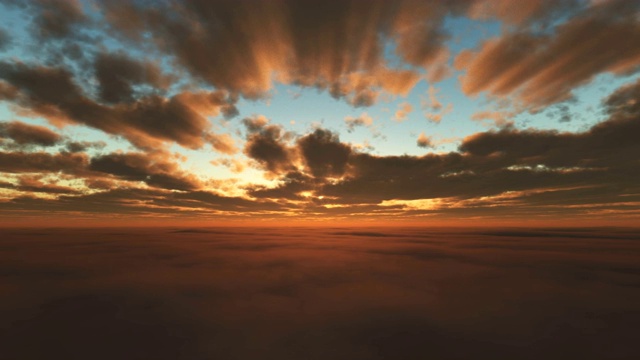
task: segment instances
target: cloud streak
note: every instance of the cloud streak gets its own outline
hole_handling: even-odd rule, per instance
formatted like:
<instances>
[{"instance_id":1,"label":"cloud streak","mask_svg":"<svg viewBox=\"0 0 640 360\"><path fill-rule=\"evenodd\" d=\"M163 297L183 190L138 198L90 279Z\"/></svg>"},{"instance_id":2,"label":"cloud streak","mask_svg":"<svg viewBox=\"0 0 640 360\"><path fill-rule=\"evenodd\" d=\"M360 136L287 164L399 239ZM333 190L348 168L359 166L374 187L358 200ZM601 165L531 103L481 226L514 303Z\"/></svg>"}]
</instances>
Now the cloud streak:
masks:
<instances>
[{"instance_id":1,"label":"cloud streak","mask_svg":"<svg viewBox=\"0 0 640 360\"><path fill-rule=\"evenodd\" d=\"M459 69L467 71L462 80L462 90L469 95L475 95L481 92L486 92L499 98L515 94L518 101L527 109L538 109L547 105L571 99L574 88L591 82L596 75L606 72L617 74L624 74L635 70L640 64L640 52L636 50L640 48L640 29L636 17L639 9L637 3L626 1L611 1L591 6L579 15L558 26L553 33L540 35L529 31L514 31L484 42L477 51L466 50L461 53L456 60Z\"/></svg>"}]
</instances>

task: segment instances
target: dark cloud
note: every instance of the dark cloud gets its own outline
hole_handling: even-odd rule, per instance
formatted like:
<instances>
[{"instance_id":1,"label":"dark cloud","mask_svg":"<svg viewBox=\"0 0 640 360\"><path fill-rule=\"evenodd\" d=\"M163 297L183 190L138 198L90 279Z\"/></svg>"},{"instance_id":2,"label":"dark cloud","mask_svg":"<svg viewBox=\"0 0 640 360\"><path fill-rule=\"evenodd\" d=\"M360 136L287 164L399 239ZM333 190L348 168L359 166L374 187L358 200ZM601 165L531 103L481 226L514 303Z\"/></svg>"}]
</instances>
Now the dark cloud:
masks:
<instances>
[{"instance_id":1,"label":"dark cloud","mask_svg":"<svg viewBox=\"0 0 640 360\"><path fill-rule=\"evenodd\" d=\"M29 173L43 175L57 175L62 174L73 175L75 180L83 181L90 189L95 182L97 189L117 187L119 181L124 181L128 187L132 184L127 182L143 182L151 187L186 191L199 189L203 184L193 175L184 173L177 164L167 159L167 154L161 153L154 154L140 153L112 153L91 158L85 153L79 152L62 152L55 154L51 154L43 152L0 152L0 173L16 174ZM97 146L94 144L77 144L82 147ZM23 189L28 185L39 185L21 183ZM29 179L23 175L22 179Z\"/></svg>"},{"instance_id":2,"label":"dark cloud","mask_svg":"<svg viewBox=\"0 0 640 360\"><path fill-rule=\"evenodd\" d=\"M77 153L84 152L92 148L97 149L101 149L105 147L107 143L100 141L96 142L80 141L82 142L70 141L65 144L65 150L73 153Z\"/></svg>"},{"instance_id":3,"label":"dark cloud","mask_svg":"<svg viewBox=\"0 0 640 360\"><path fill-rule=\"evenodd\" d=\"M340 142L336 134L322 128L301 136L292 144L283 138L283 130L278 126L269 124L266 118L245 119L249 133L246 154L259 161L275 176L279 176L280 183L273 188L249 187L249 195L259 198L284 199L302 201L299 212L311 214L361 214L366 216L405 213L409 216L422 213L497 216L501 214L539 214L542 208L548 213L582 214L615 213L637 205L640 177L636 161L640 148L634 136L640 131L638 118L624 108L616 110L615 104L629 104L626 93L635 89L627 85L605 101L610 104L611 118L586 131L575 133L505 127L497 131L482 132L464 139L457 152L411 156L383 156L354 152L350 145ZM421 134L418 145L434 146L425 135ZM297 154L299 162L292 160L292 154ZM336 182L326 178L342 178Z\"/></svg>"},{"instance_id":4,"label":"dark cloud","mask_svg":"<svg viewBox=\"0 0 640 360\"><path fill-rule=\"evenodd\" d=\"M380 156L355 152L349 144L342 143L335 133L321 128L297 138L261 116L242 120L248 130L244 153L259 163L279 184L273 188L250 186L245 189L257 201L245 200L238 213L250 212L266 205L260 198L278 202L287 209L303 216L313 214L388 216L401 212L408 216L429 213L447 216L542 216L541 209L547 214L622 214L627 208L631 215L638 198L640 179L636 158L640 151L635 135L640 132L638 119L626 107L620 108L615 104L628 104L626 93L633 87L626 86L608 98L610 118L585 132L575 133L528 129L520 130L513 127L479 133L464 139L458 152L429 154L422 156ZM152 187L185 191L189 194L203 186L195 177L184 172L161 155L134 153L103 155L90 160L85 154L6 153L0 155L0 170L10 173L56 171L84 176L87 181L120 181L143 182ZM158 207L169 212L171 205Z\"/></svg>"},{"instance_id":5,"label":"dark cloud","mask_svg":"<svg viewBox=\"0 0 640 360\"><path fill-rule=\"evenodd\" d=\"M535 110L550 104L570 99L574 88L590 82L597 74L608 72L620 75L637 69L640 64L640 23L636 20L640 6L637 2L613 0L593 5L580 14L560 25L550 34L538 34L526 31L509 32L500 37L484 42L477 52L463 51L456 62L459 69L467 71L462 80L462 90L470 96L485 91L499 97L514 95L525 107Z\"/></svg>"},{"instance_id":6,"label":"dark cloud","mask_svg":"<svg viewBox=\"0 0 640 360\"><path fill-rule=\"evenodd\" d=\"M201 186L198 181L194 176L183 174L179 171L177 165L159 158L155 158L147 154L139 153L115 153L97 157L92 159L89 165L89 170L110 174L123 179L131 181L141 181L153 187L157 187L166 189L185 190L193 190Z\"/></svg>"},{"instance_id":7,"label":"dark cloud","mask_svg":"<svg viewBox=\"0 0 640 360\"><path fill-rule=\"evenodd\" d=\"M101 100L108 103L126 102L134 100L134 86L147 84L151 86L155 89L165 89L169 84L169 79L164 76L159 68L156 64L148 62L140 62L133 59L123 53L101 53L96 57L95 64L95 69L96 77L99 83L99 93Z\"/></svg>"},{"instance_id":8,"label":"dark cloud","mask_svg":"<svg viewBox=\"0 0 640 360\"><path fill-rule=\"evenodd\" d=\"M621 114L635 116L640 115L640 80L633 83L623 86L605 99L604 104L608 113L613 114Z\"/></svg>"},{"instance_id":9,"label":"dark cloud","mask_svg":"<svg viewBox=\"0 0 640 360\"><path fill-rule=\"evenodd\" d=\"M531 164L535 162L545 163L554 166L604 166L610 168L624 167L630 165L627 161L618 157L625 153L634 154L640 150L630 134L640 130L640 123L636 117L616 117L592 127L589 131L581 133L561 133L554 131L519 130L509 129L493 132L480 133L467 138L460 147L461 151L480 156L488 156L494 154L498 154L505 158L516 160L523 164Z\"/></svg>"},{"instance_id":10,"label":"dark cloud","mask_svg":"<svg viewBox=\"0 0 640 360\"><path fill-rule=\"evenodd\" d=\"M324 185L316 189L317 194L331 198L328 204L379 204L385 201L390 201L387 205L424 212L470 214L475 212L488 216L499 211L537 213L543 208L565 214L611 209L617 211L635 207L640 177L636 160L640 152L640 148L633 136L640 131L638 117L615 116L583 133L563 133L552 131L506 129L480 133L465 139L460 147L460 153L430 154L423 156L377 156L369 154L352 154L349 160L350 175L341 182ZM440 199L435 202L409 203L395 200L417 200L421 199ZM390 214L399 209L389 207ZM562 203L566 208L553 208Z\"/></svg>"},{"instance_id":11,"label":"dark cloud","mask_svg":"<svg viewBox=\"0 0 640 360\"><path fill-rule=\"evenodd\" d=\"M308 170L314 177L340 177L346 172L349 159L352 153L352 148L348 145L341 143L337 134L327 130L317 128L314 132L301 138L296 142Z\"/></svg>"},{"instance_id":12,"label":"dark cloud","mask_svg":"<svg viewBox=\"0 0 640 360\"><path fill-rule=\"evenodd\" d=\"M86 154L80 153L76 154L70 153L65 153L51 154L43 152L30 153L22 152L0 152L0 172L11 173L16 173L31 172L35 173L44 172L60 172L72 174L77 173L87 166L89 160Z\"/></svg>"},{"instance_id":13,"label":"dark cloud","mask_svg":"<svg viewBox=\"0 0 640 360\"><path fill-rule=\"evenodd\" d=\"M64 69L41 67L30 67L22 63L8 63L4 62L0 64L0 77L21 92L30 102L35 108L66 104L82 97L80 88L74 83L72 73Z\"/></svg>"},{"instance_id":14,"label":"dark cloud","mask_svg":"<svg viewBox=\"0 0 640 360\"><path fill-rule=\"evenodd\" d=\"M427 136L423 133L421 133L418 137L417 142L417 146L424 148L433 148L434 146L433 142L431 138L432 137Z\"/></svg>"},{"instance_id":15,"label":"dark cloud","mask_svg":"<svg viewBox=\"0 0 640 360\"><path fill-rule=\"evenodd\" d=\"M294 169L294 162L297 156L293 149L287 143L287 135L282 127L278 125L268 124L268 120L262 117L244 119L243 122L249 133L247 139L244 149L244 154L260 163L267 171L276 174L283 172L287 172Z\"/></svg>"},{"instance_id":16,"label":"dark cloud","mask_svg":"<svg viewBox=\"0 0 640 360\"><path fill-rule=\"evenodd\" d=\"M5 123L4 122L0 123L0 137L6 137L12 139L16 144L23 145L29 145L52 146L57 144L62 140L62 136L52 131L45 127L31 125L16 121Z\"/></svg>"},{"instance_id":17,"label":"dark cloud","mask_svg":"<svg viewBox=\"0 0 640 360\"><path fill-rule=\"evenodd\" d=\"M313 132L298 138L294 145L288 143L293 134L285 133L281 126L268 123L268 119L261 117L255 117L242 120L249 132L244 151L246 155L257 161L267 170L275 175L294 174L300 171L298 160L301 160L305 170L315 178L340 177L346 172L349 158L353 151L350 145L341 143L337 134L325 129L317 129Z\"/></svg>"},{"instance_id":18,"label":"dark cloud","mask_svg":"<svg viewBox=\"0 0 640 360\"><path fill-rule=\"evenodd\" d=\"M109 133L125 137L135 145L144 148L153 148L159 146L164 142L173 141L185 147L195 149L203 146L208 135L215 139L215 134L209 133L210 124L205 116L217 115L221 112L231 116L237 112L233 104L235 100L222 91L202 92L183 92L168 98L156 95L149 95L133 102L109 106L101 104L85 96L80 88L73 80L73 76L68 70L43 67L33 67L20 63L12 64L0 63L0 77L8 83L5 97L28 109L46 117L53 123L75 123L87 125ZM225 151L229 151L230 146L218 147Z\"/></svg>"},{"instance_id":19,"label":"dark cloud","mask_svg":"<svg viewBox=\"0 0 640 360\"><path fill-rule=\"evenodd\" d=\"M83 5L77 0L37 0L35 1L26 3L30 11L34 16L33 21L35 26L33 28L37 35L43 39L58 38L63 38L75 35L74 32L76 26L87 23L88 19L83 10Z\"/></svg>"}]
</instances>

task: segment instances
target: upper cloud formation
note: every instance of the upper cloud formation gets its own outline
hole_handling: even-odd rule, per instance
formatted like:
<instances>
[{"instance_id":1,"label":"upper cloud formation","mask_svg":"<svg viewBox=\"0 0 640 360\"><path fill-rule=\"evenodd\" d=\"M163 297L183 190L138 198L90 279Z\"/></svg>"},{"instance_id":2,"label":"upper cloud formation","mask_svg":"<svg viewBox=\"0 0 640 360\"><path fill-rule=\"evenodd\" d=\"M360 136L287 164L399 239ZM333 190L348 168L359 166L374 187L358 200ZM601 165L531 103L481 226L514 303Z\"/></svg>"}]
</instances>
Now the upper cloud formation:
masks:
<instances>
[{"instance_id":1,"label":"upper cloud formation","mask_svg":"<svg viewBox=\"0 0 640 360\"><path fill-rule=\"evenodd\" d=\"M93 66L99 99L107 103L127 102L149 90L153 93L164 92L174 78L163 73L158 63L134 60L126 53L108 53L95 33L97 29L109 28L109 35L120 41L127 41L138 50L161 57L168 56L178 72L195 85L209 84L219 90L253 99L267 96L276 82L319 88L355 106L371 106L384 94L406 96L422 78L435 83L450 75L450 50L445 43L450 39L444 25L446 17L465 16L477 19L498 19L507 24L504 35L484 42L477 50L465 50L456 57L456 67L467 72L462 78L462 89L470 96L484 91L497 96L517 94L521 102L531 109L570 98L572 89L589 81L601 72L626 73L636 68L640 61L639 44L638 3L626 0L614 0L602 2L534 0L524 2L509 0L464 0L446 1L390 0L307 1L289 0L240 2L228 0L167 0L149 6L149 2L116 0L95 3L91 10L79 1L35 0L26 4L6 0L7 4L23 7L32 15L32 30L41 38L56 43L63 39L73 40L59 46L55 64L67 62L70 58L85 59L81 66ZM390 61L388 54L390 44L399 61ZM100 12L106 25L88 13ZM561 18L569 20L554 28L554 21Z\"/></svg>"},{"instance_id":2,"label":"upper cloud formation","mask_svg":"<svg viewBox=\"0 0 640 360\"><path fill-rule=\"evenodd\" d=\"M462 14L470 6L464 1L440 2L412 1L301 1L291 0L244 2L191 0L187 1L169 1L150 8L139 2L110 1L101 4L112 27L136 42L141 40L144 33L151 34L158 48L175 57L177 61L195 76L218 88L239 93L249 98L263 97L272 87L274 81L320 88L326 90L336 98L344 98L354 106L368 106L375 102L381 92L404 95L421 79L420 73L426 71L431 79L438 82L448 73L447 65L449 53L444 43L449 37L442 27L445 15ZM410 69L392 67L384 58L384 47L389 40L396 43L396 53Z\"/></svg>"},{"instance_id":3,"label":"upper cloud formation","mask_svg":"<svg viewBox=\"0 0 640 360\"><path fill-rule=\"evenodd\" d=\"M486 41L476 51L466 50L459 54L456 60L456 67L467 72L461 79L463 91L468 95L474 95L484 91L496 97L515 96L517 103L527 109L536 110L551 104L572 98L572 90L591 81L597 75L604 72L623 74L636 70L640 67L640 23L638 19L640 3L636 1L614 0L592 5L579 14L560 25L551 33L537 33L528 29L509 31L503 36Z\"/></svg>"},{"instance_id":4,"label":"upper cloud formation","mask_svg":"<svg viewBox=\"0 0 640 360\"><path fill-rule=\"evenodd\" d=\"M473 2L468 13L470 17L485 20L485 19L498 18L509 24L522 25L538 20L548 20L564 13L568 10L576 7L580 4L578 0L530 0L524 1L502 0L481 0Z\"/></svg>"}]
</instances>

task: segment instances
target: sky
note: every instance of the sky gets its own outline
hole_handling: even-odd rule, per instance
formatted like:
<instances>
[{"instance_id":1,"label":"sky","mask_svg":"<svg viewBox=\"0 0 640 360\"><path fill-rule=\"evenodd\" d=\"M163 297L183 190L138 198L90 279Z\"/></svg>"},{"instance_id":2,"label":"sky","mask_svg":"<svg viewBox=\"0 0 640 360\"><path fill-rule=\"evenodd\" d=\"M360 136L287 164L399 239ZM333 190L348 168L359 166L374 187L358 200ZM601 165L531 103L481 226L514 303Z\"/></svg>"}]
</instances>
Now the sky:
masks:
<instances>
[{"instance_id":1,"label":"sky","mask_svg":"<svg viewBox=\"0 0 640 360\"><path fill-rule=\"evenodd\" d=\"M640 2L631 0L526 0L391 1L211 0L164 1L0 0L0 225L173 224L330 224L337 223L445 225L520 224L634 225L640 213Z\"/></svg>"}]
</instances>

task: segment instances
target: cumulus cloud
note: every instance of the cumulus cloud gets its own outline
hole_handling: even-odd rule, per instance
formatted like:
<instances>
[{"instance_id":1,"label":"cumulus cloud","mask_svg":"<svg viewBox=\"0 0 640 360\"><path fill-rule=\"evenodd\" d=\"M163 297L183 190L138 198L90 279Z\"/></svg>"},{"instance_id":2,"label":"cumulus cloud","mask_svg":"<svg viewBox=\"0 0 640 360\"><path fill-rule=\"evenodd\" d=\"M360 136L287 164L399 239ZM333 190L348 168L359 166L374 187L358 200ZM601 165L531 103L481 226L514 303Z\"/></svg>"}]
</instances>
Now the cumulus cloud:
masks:
<instances>
[{"instance_id":1,"label":"cumulus cloud","mask_svg":"<svg viewBox=\"0 0 640 360\"><path fill-rule=\"evenodd\" d=\"M244 204L246 211L267 206L263 201L290 201L287 206L289 210L331 215L352 213L387 215L409 211L412 215L431 214L466 216L541 216L545 214L556 214L590 216L621 216L626 209L640 202L638 195L640 180L635 154L640 153L635 136L639 131L637 117L621 109L607 120L582 133L567 133L545 130L519 130L511 127L479 133L464 139L457 152L411 156L381 156L357 152L348 144L342 143L335 133L321 128L301 136L287 135L281 127L259 117L244 119L248 130L244 154L258 163L279 183L274 187L249 186L246 191L255 201L247 200ZM197 190L203 185L195 178L164 158L136 153L115 153L91 158L81 153L4 153L0 154L0 170L8 174L61 172L96 181L100 179L144 183L151 188L179 190L190 196L209 196ZM423 133L418 138L418 145L433 146L433 141ZM67 199L59 203L62 208L76 200ZM626 91L627 86L615 94Z\"/></svg>"},{"instance_id":2,"label":"cumulus cloud","mask_svg":"<svg viewBox=\"0 0 640 360\"><path fill-rule=\"evenodd\" d=\"M423 132L419 134L417 141L417 146L424 148L433 148L434 146L433 142L431 137L427 136L426 136L424 132Z\"/></svg>"},{"instance_id":3,"label":"cumulus cloud","mask_svg":"<svg viewBox=\"0 0 640 360\"><path fill-rule=\"evenodd\" d=\"M346 172L349 158L352 152L351 146L340 142L338 134L325 129L317 128L311 133L298 137L294 144L290 143L293 134L285 133L281 125L269 124L267 119L262 115L242 120L248 131L247 140L244 151L245 155L255 160L273 175L284 175L304 170L315 178L340 177Z\"/></svg>"},{"instance_id":4,"label":"cumulus cloud","mask_svg":"<svg viewBox=\"0 0 640 360\"><path fill-rule=\"evenodd\" d=\"M338 135L330 131L322 129L317 129L312 133L301 138L296 142L308 170L314 177L339 177L343 175L347 169L347 165L352 152L351 146L340 142Z\"/></svg>"},{"instance_id":5,"label":"cumulus cloud","mask_svg":"<svg viewBox=\"0 0 640 360\"><path fill-rule=\"evenodd\" d=\"M222 112L226 115L234 115L237 111L234 106L235 99L223 91L199 92L182 92L168 98L157 95L151 95L140 98L133 102L117 104L110 106L99 103L84 95L82 89L74 82L72 73L64 69L36 66L32 67L21 63L0 63L0 79L4 79L9 90L5 91L5 100L11 100L28 110L45 117L55 124L73 123L86 125L114 135L121 135L137 146L143 148L152 148L160 146L166 142L175 142L187 148L196 149L202 147L211 125L205 116L214 116ZM224 152L230 151L228 146L218 147Z\"/></svg>"},{"instance_id":6,"label":"cumulus cloud","mask_svg":"<svg viewBox=\"0 0 640 360\"><path fill-rule=\"evenodd\" d=\"M340 204L382 204L386 201L398 199L395 206L412 208L414 213L448 213L469 214L475 211L486 216L492 213L533 214L540 216L540 208L566 216L579 214L584 215L623 214L625 208L636 206L639 198L637 194L640 178L634 154L640 153L634 134L639 131L637 117L618 114L582 133L566 133L544 130L519 130L512 128L479 133L463 140L458 152L412 156L378 156L367 154L353 154L350 158L351 176L338 183L324 185L316 194L334 198L333 202ZM428 204L412 205L404 200L427 201L421 199L432 199ZM567 207L556 207L560 204Z\"/></svg>"},{"instance_id":7,"label":"cumulus cloud","mask_svg":"<svg viewBox=\"0 0 640 360\"><path fill-rule=\"evenodd\" d=\"M293 151L287 143L287 136L281 126L272 124L268 124L268 119L262 116L259 117L247 118L242 121L249 132L244 149L244 153L250 158L255 160L264 167L265 170L275 174L292 170L295 168L294 162L298 155Z\"/></svg>"},{"instance_id":8,"label":"cumulus cloud","mask_svg":"<svg viewBox=\"0 0 640 360\"><path fill-rule=\"evenodd\" d=\"M360 116L356 117L348 116L344 118L344 121L347 126L347 128L349 132L353 132L357 126L358 127L362 126L367 127L373 125L373 119L366 113L362 113Z\"/></svg>"},{"instance_id":9,"label":"cumulus cloud","mask_svg":"<svg viewBox=\"0 0 640 360\"><path fill-rule=\"evenodd\" d=\"M408 102L404 102L398 105L398 109L395 113L393 119L397 122L402 122L406 120L408 116L413 110L413 106Z\"/></svg>"}]
</instances>

